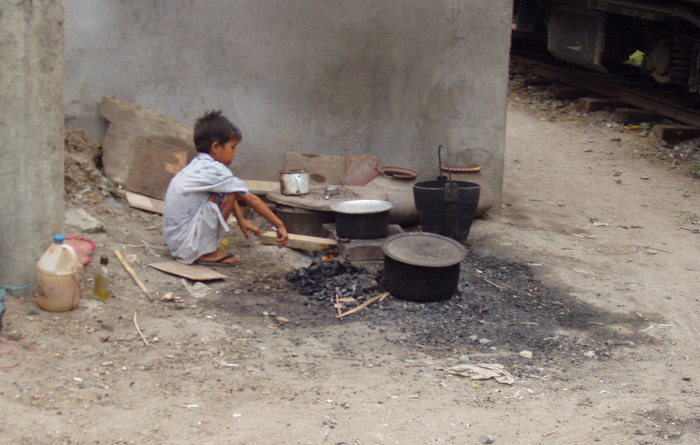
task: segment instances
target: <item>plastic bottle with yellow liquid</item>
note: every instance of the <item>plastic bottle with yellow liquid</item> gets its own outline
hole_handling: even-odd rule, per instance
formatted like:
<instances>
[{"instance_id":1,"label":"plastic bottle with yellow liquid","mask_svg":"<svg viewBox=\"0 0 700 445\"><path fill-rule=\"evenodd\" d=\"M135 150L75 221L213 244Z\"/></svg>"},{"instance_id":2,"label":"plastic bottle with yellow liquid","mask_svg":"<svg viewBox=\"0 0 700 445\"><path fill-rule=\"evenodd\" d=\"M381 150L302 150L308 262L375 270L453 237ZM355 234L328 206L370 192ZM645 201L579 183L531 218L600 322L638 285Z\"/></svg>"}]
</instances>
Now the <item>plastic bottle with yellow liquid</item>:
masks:
<instances>
[{"instance_id":1,"label":"plastic bottle with yellow liquid","mask_svg":"<svg viewBox=\"0 0 700 445\"><path fill-rule=\"evenodd\" d=\"M109 294L109 285L110 283L108 267L108 257L101 257L100 262L99 269L95 272L92 294L94 298L104 301L108 300Z\"/></svg>"},{"instance_id":2,"label":"plastic bottle with yellow liquid","mask_svg":"<svg viewBox=\"0 0 700 445\"><path fill-rule=\"evenodd\" d=\"M36 303L43 309L57 312L70 310L76 307L81 295L82 273L82 266L79 262L76 254L72 247L64 243L64 238L62 234L56 234L50 246L42 255L37 262L37 286Z\"/></svg>"}]
</instances>

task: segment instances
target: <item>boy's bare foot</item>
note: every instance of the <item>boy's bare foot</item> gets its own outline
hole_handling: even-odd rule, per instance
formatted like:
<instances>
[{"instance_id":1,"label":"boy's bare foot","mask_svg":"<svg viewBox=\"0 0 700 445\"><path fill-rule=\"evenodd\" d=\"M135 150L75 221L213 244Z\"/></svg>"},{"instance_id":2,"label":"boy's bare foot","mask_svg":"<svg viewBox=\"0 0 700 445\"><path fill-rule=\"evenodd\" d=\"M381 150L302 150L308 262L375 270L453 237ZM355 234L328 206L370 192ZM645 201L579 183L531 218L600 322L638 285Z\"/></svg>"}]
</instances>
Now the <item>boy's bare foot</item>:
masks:
<instances>
[{"instance_id":1,"label":"boy's bare foot","mask_svg":"<svg viewBox=\"0 0 700 445\"><path fill-rule=\"evenodd\" d=\"M215 263L231 265L238 263L241 259L236 255L229 254L222 250L216 250L216 251L203 255L197 259L196 263Z\"/></svg>"}]
</instances>

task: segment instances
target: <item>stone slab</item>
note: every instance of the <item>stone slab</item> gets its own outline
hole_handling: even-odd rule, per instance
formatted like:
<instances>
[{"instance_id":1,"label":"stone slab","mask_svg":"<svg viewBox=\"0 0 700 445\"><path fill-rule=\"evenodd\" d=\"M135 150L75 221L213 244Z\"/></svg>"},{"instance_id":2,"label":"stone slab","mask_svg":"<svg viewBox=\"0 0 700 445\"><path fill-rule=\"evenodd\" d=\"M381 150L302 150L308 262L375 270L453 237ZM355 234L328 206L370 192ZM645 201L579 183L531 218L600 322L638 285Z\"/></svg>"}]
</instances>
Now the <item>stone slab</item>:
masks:
<instances>
[{"instance_id":1,"label":"stone slab","mask_svg":"<svg viewBox=\"0 0 700 445\"><path fill-rule=\"evenodd\" d=\"M345 261L354 262L379 261L384 261L384 255L382 250L382 246L387 238L380 239L339 241L339 252L341 256ZM400 225L390 224L387 237L404 232ZM333 235L335 235L334 226L333 229Z\"/></svg>"},{"instance_id":2,"label":"stone slab","mask_svg":"<svg viewBox=\"0 0 700 445\"><path fill-rule=\"evenodd\" d=\"M81 233L96 233L105 231L105 227L103 223L81 208L73 208L65 210L65 226L76 229Z\"/></svg>"},{"instance_id":3,"label":"stone slab","mask_svg":"<svg viewBox=\"0 0 700 445\"><path fill-rule=\"evenodd\" d=\"M685 140L692 139L700 137L700 127L680 125L655 125L653 128L654 133L669 144L676 144Z\"/></svg>"},{"instance_id":4,"label":"stone slab","mask_svg":"<svg viewBox=\"0 0 700 445\"><path fill-rule=\"evenodd\" d=\"M611 110L625 105L621 102L605 98L598 98L584 97L577 99L576 104L577 110L583 113L590 113L603 110Z\"/></svg>"},{"instance_id":5,"label":"stone slab","mask_svg":"<svg viewBox=\"0 0 700 445\"><path fill-rule=\"evenodd\" d=\"M137 137L145 137L187 151L190 158L197 154L193 144L193 127L162 115L152 110L110 95L105 95L100 105L100 114L110 123L103 142L103 160L105 176L112 181L122 184L126 181L134 159L134 155L138 148Z\"/></svg>"},{"instance_id":6,"label":"stone slab","mask_svg":"<svg viewBox=\"0 0 700 445\"><path fill-rule=\"evenodd\" d=\"M637 124L645 122L656 122L660 121L664 118L656 113L644 110L632 108L618 108L613 112L612 119L617 122L624 124Z\"/></svg>"}]
</instances>

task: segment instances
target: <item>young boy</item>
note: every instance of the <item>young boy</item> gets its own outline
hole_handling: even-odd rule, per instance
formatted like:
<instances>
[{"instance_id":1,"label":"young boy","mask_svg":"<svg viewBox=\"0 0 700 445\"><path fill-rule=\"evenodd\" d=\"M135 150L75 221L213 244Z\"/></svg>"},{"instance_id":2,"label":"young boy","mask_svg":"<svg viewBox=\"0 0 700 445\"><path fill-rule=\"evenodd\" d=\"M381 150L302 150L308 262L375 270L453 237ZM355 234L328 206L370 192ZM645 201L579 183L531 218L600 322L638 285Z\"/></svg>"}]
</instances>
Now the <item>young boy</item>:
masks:
<instances>
[{"instance_id":1,"label":"young boy","mask_svg":"<svg viewBox=\"0 0 700 445\"><path fill-rule=\"evenodd\" d=\"M284 247L288 240L288 233L283 223L259 197L249 192L244 182L235 176L228 167L236 156L236 147L242 138L240 130L218 111L212 111L199 118L194 129L194 143L199 154L189 162L187 166L175 175L168 186L164 203L163 220L163 234L172 255L179 261L186 264L232 265L240 261L239 257L218 248L228 229L227 220L232 211L245 237L249 238L249 231L259 235L260 229L242 216L238 198L277 228L277 246Z\"/></svg>"}]
</instances>

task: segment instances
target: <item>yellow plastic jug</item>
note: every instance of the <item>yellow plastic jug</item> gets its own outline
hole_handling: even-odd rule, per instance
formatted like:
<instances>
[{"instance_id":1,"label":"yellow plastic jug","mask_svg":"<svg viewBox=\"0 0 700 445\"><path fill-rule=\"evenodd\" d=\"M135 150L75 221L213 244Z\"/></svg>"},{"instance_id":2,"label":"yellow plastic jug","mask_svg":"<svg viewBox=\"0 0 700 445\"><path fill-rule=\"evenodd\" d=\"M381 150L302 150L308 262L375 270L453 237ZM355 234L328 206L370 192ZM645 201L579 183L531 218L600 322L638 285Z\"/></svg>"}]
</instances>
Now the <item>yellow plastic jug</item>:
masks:
<instances>
[{"instance_id":1,"label":"yellow plastic jug","mask_svg":"<svg viewBox=\"0 0 700 445\"><path fill-rule=\"evenodd\" d=\"M82 266L78 260L77 254L71 246L63 243L64 239L63 235L55 234L52 243L37 262L37 292L35 301L43 310L58 312L73 310L78 304L81 294Z\"/></svg>"}]
</instances>

